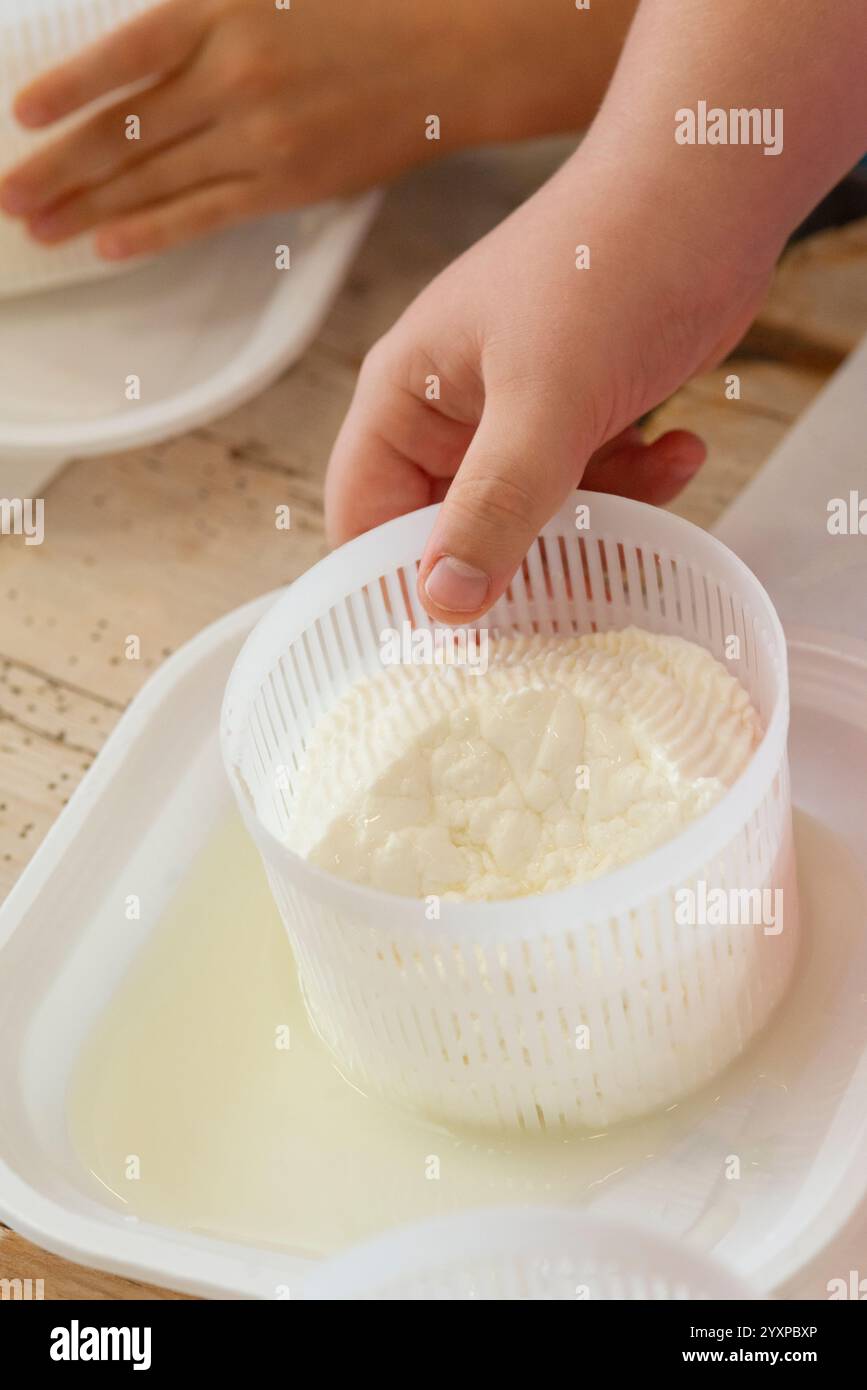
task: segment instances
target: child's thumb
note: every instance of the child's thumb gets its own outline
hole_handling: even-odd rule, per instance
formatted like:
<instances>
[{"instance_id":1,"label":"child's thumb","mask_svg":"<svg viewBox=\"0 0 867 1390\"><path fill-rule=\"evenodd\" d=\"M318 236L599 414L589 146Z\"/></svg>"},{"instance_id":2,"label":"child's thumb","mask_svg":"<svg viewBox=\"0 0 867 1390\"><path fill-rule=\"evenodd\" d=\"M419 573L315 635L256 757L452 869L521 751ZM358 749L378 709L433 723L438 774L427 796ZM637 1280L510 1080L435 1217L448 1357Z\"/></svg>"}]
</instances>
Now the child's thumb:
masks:
<instances>
[{"instance_id":1,"label":"child's thumb","mask_svg":"<svg viewBox=\"0 0 867 1390\"><path fill-rule=\"evenodd\" d=\"M482 615L501 595L539 533L576 484L594 444L564 424L561 412L524 402L517 406L489 398L477 431L446 496L419 568L419 595L427 611L440 622L466 622Z\"/></svg>"}]
</instances>

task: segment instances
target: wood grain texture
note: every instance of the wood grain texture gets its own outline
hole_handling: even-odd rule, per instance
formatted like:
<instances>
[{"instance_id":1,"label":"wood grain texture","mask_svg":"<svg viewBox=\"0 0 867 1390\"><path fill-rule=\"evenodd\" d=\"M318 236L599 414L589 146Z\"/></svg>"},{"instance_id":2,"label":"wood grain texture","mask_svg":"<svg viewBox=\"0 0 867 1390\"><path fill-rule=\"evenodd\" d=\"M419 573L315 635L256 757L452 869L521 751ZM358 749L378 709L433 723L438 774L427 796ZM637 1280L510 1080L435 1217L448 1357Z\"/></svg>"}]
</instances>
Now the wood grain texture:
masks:
<instances>
[{"instance_id":1,"label":"wood grain texture","mask_svg":"<svg viewBox=\"0 0 867 1390\"><path fill-rule=\"evenodd\" d=\"M42 1281L41 1294L45 1301L58 1300L187 1300L188 1296L136 1281L110 1275L72 1263L38 1248L5 1227L0 1226L0 1278L30 1280L33 1293L37 1292L37 1281Z\"/></svg>"},{"instance_id":2,"label":"wood grain texture","mask_svg":"<svg viewBox=\"0 0 867 1390\"><path fill-rule=\"evenodd\" d=\"M45 543L29 548L15 538L0 538L0 895L4 895L28 861L130 700L164 659L200 628L245 601L302 573L324 553L322 487L325 464L364 353L432 275L527 196L568 151L568 141L550 141L517 149L462 156L405 180L393 190L315 346L283 378L233 414L179 440L119 456L71 464L46 491ZM782 264L766 307L732 362L688 385L657 411L649 426L653 433L675 426L696 429L709 443L709 462L673 506L680 514L708 526L742 488L867 326L867 223L816 237L796 248ZM179 1295L73 1265L0 1228L0 1278L43 1279L46 1299L162 1299ZM741 400L726 400L725 379L733 371L741 378ZM275 507L291 507L291 530L275 528ZM129 660L127 641L140 639L140 656Z\"/></svg>"}]
</instances>

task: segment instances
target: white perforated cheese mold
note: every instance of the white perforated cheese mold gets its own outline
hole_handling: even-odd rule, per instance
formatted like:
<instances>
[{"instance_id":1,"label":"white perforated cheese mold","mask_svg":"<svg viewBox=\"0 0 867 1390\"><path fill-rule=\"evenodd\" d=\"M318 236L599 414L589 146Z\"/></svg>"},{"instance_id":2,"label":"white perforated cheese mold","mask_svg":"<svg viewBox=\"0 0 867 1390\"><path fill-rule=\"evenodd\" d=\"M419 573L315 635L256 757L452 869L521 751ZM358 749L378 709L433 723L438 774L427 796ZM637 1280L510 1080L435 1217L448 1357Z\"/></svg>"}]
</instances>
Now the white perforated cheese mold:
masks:
<instances>
[{"instance_id":1,"label":"white perforated cheese mold","mask_svg":"<svg viewBox=\"0 0 867 1390\"><path fill-rule=\"evenodd\" d=\"M14 119L11 108L14 97L30 81L141 12L154 7L158 0L0 0L0 174L38 149L41 144L57 138L60 125L43 132L25 129ZM20 221L0 216L0 297L28 293L129 270L133 263L107 262L95 255L89 236L53 247L41 246L29 237ZM75 125L82 117L78 114L63 125Z\"/></svg>"},{"instance_id":2,"label":"white perforated cheese mold","mask_svg":"<svg viewBox=\"0 0 867 1390\"><path fill-rule=\"evenodd\" d=\"M304 1282L304 1299L334 1301L663 1301L752 1300L758 1295L713 1258L631 1223L603 1220L568 1210L529 1207L465 1211L392 1232L323 1262Z\"/></svg>"},{"instance_id":3,"label":"white perforated cheese mold","mask_svg":"<svg viewBox=\"0 0 867 1390\"><path fill-rule=\"evenodd\" d=\"M253 630L228 680L221 718L222 755L246 824L257 843L298 963L310 1018L342 1071L359 1087L447 1123L544 1129L611 1124L675 1102L719 1073L765 1024L787 988L797 950L798 920L786 744L789 708L785 642L772 602L751 572L723 544L679 517L627 499L579 491L544 529L509 588L484 621L495 634L533 633L569 635L629 626L682 636L705 647L742 681L761 717L765 735L745 771L712 808L671 841L603 878L542 896L484 903L442 902L439 920L428 920L425 903L335 879L286 848L298 768L313 724L351 682L380 670L380 632L408 620L416 627L431 625L416 596L417 567L437 509L429 508L389 523L343 547L296 581ZM691 888L697 904L719 888L731 904L763 890L782 890L785 915L779 932L756 910L731 911L738 924L678 923L676 893ZM575 529L578 505L589 507L589 528Z\"/></svg>"}]
</instances>

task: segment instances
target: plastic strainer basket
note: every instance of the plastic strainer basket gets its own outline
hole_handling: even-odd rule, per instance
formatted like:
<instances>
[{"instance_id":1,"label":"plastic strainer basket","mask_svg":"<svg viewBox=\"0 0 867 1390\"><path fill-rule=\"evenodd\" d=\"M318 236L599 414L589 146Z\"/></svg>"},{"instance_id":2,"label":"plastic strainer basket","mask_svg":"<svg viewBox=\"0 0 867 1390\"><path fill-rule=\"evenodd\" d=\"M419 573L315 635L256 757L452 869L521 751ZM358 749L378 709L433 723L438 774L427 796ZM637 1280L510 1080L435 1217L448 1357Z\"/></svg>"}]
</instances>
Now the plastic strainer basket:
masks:
<instances>
[{"instance_id":1,"label":"plastic strainer basket","mask_svg":"<svg viewBox=\"0 0 867 1390\"><path fill-rule=\"evenodd\" d=\"M752 1300L757 1294L716 1260L635 1225L597 1219L571 1211L541 1208L505 1208L462 1212L385 1235L325 1261L305 1280L305 1299L337 1301L497 1301L520 1300L579 1301Z\"/></svg>"},{"instance_id":2,"label":"plastic strainer basket","mask_svg":"<svg viewBox=\"0 0 867 1390\"><path fill-rule=\"evenodd\" d=\"M508 591L485 620L493 632L565 634L636 626L689 638L707 648L741 679L761 717L766 734L743 775L706 814L661 848L605 877L555 893L501 902L443 902L439 921L427 920L424 902L341 881L286 848L296 777L310 729L349 683L380 670L380 632L406 622L430 626L416 595L417 566L437 508L397 519L339 549L294 583L253 630L229 678L222 714L222 753L247 826L257 843L298 963L305 1001L315 1027L352 1083L444 1122L527 1127L603 1126L679 1100L722 1070L759 1031L784 993L796 953L798 924L787 759L788 693L784 636L772 604L753 574L717 540L676 516L621 497L578 492L542 532ZM783 930L756 925L678 924L675 894L685 887L706 904L716 888L730 895L782 889ZM590 529L575 529L577 504L589 505ZM737 659L725 654L729 637L740 639Z\"/></svg>"}]
</instances>

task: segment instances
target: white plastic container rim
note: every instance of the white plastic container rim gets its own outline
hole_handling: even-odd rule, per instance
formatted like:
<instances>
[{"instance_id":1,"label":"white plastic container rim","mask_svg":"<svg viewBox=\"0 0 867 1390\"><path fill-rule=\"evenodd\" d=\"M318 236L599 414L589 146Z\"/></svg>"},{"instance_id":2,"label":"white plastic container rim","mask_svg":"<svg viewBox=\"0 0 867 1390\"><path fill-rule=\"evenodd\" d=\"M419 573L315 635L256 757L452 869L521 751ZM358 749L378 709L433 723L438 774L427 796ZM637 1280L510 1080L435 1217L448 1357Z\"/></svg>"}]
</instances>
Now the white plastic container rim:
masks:
<instances>
[{"instance_id":1,"label":"white plastic container rim","mask_svg":"<svg viewBox=\"0 0 867 1390\"><path fill-rule=\"evenodd\" d=\"M248 830L271 864L283 860L298 889L324 905L379 924L385 913L394 925L417 926L419 900L344 881L298 856L262 821L239 772L252 704L257 692L249 672L270 670L289 646L318 619L358 587L358 576L380 569L414 565L423 549L440 506L435 504L384 524L346 544L294 581L254 629L240 653L227 684L221 715L222 754ZM778 615L767 593L746 565L722 543L702 530L702 542L732 579L749 585L779 663L777 697L760 744L744 771L711 809L672 839L644 857L593 881L544 894L545 919L552 930L573 924L577 890L583 918L622 915L684 874L684 866L707 862L731 840L732 826L747 823L761 802L784 760L789 718L789 702L785 637ZM625 509L646 517L648 534L675 559L699 528L673 514L634 500L576 490L540 535L574 523L575 509L581 502L592 506L594 534ZM468 919L479 929L488 920L501 940L525 932L527 900L517 899L450 904L448 919L436 922L439 936L461 943Z\"/></svg>"},{"instance_id":2,"label":"white plastic container rim","mask_svg":"<svg viewBox=\"0 0 867 1390\"><path fill-rule=\"evenodd\" d=\"M327 1260L305 1279L303 1297L308 1300L370 1300L374 1301L467 1300L497 1301L522 1299L591 1301L754 1300L760 1296L717 1260L633 1223L604 1219L566 1209L521 1207L468 1210L399 1229Z\"/></svg>"}]
</instances>

